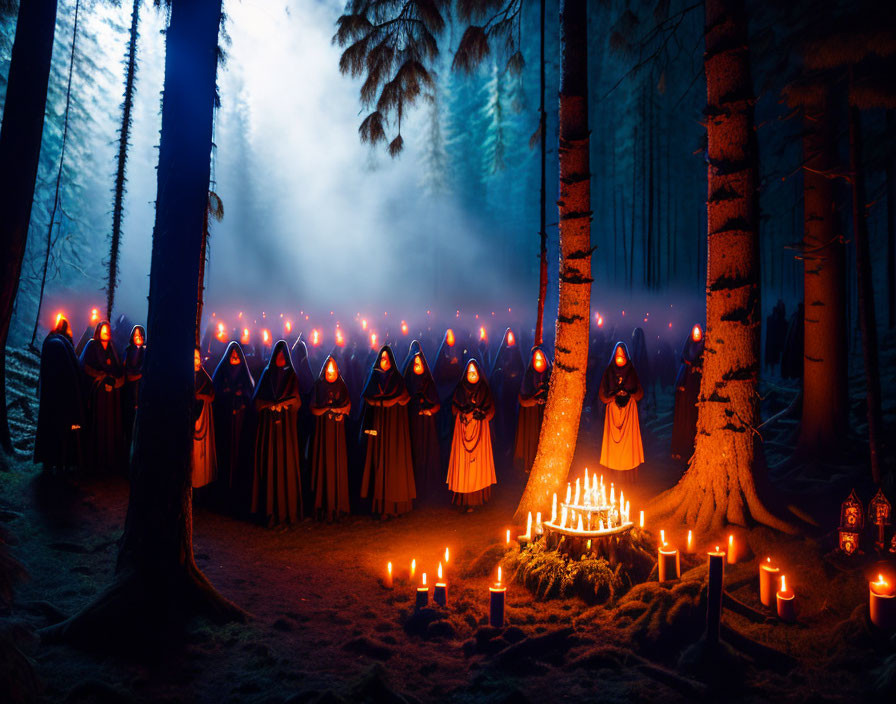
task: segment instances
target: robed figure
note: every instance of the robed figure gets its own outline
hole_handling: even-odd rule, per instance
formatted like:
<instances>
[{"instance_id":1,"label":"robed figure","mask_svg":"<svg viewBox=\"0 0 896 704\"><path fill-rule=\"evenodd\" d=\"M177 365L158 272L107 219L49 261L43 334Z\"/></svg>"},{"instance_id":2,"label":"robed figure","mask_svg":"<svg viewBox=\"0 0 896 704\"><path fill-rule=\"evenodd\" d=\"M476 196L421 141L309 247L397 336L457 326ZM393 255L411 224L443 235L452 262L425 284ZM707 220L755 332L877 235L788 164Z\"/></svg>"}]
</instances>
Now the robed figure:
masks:
<instances>
[{"instance_id":1,"label":"robed figure","mask_svg":"<svg viewBox=\"0 0 896 704\"><path fill-rule=\"evenodd\" d=\"M496 409L495 422L495 441L501 455L509 459L517 423L518 397L525 367L516 337L510 328L507 328L494 360L489 380L490 387L493 391Z\"/></svg>"},{"instance_id":2,"label":"robed figure","mask_svg":"<svg viewBox=\"0 0 896 704\"><path fill-rule=\"evenodd\" d=\"M481 373L477 360L470 360L452 398L452 412L456 416L447 479L448 489L454 493L453 502L471 512L473 508L488 501L491 493L491 486L497 482L491 436L490 422L495 416L495 405L489 385Z\"/></svg>"},{"instance_id":3,"label":"robed figure","mask_svg":"<svg viewBox=\"0 0 896 704\"><path fill-rule=\"evenodd\" d=\"M309 404L314 423L310 457L315 516L331 521L350 513L348 461L346 442L346 420L351 410L351 402L348 387L342 376L336 359L331 355L325 361L318 378L314 383Z\"/></svg>"},{"instance_id":4,"label":"robed figure","mask_svg":"<svg viewBox=\"0 0 896 704\"><path fill-rule=\"evenodd\" d=\"M450 400L456 386L460 380L463 372L462 353L453 330L448 328L438 349L433 369L433 377L441 404L441 411L437 416L437 422L442 448L446 453L445 458L447 462L447 451L453 426L453 418L450 408Z\"/></svg>"},{"instance_id":5,"label":"robed figure","mask_svg":"<svg viewBox=\"0 0 896 704\"><path fill-rule=\"evenodd\" d=\"M600 464L612 470L622 471L636 469L644 460L638 413L638 402L644 397L644 391L627 348L623 342L617 342L610 360L604 372L599 389L599 397L606 407Z\"/></svg>"},{"instance_id":6,"label":"robed figure","mask_svg":"<svg viewBox=\"0 0 896 704\"><path fill-rule=\"evenodd\" d=\"M100 316L98 308L93 308L90 313L89 320L79 340L75 345L75 355L79 358L87 344L94 336L96 327L100 321Z\"/></svg>"},{"instance_id":7,"label":"robed figure","mask_svg":"<svg viewBox=\"0 0 896 704\"><path fill-rule=\"evenodd\" d=\"M404 365L403 376L410 398L407 409L410 432L415 480L418 499L431 501L444 492L444 475L442 470L437 422L437 415L441 406L435 383L418 340L411 342L409 354Z\"/></svg>"},{"instance_id":8,"label":"robed figure","mask_svg":"<svg viewBox=\"0 0 896 704\"><path fill-rule=\"evenodd\" d=\"M693 455L696 432L698 411L697 406L702 376L704 341L703 331L699 325L695 325L685 341L681 356L681 362L675 383L673 426L671 449L672 457L679 460L687 460Z\"/></svg>"},{"instance_id":9,"label":"robed figure","mask_svg":"<svg viewBox=\"0 0 896 704\"><path fill-rule=\"evenodd\" d=\"M213 418L213 404L215 397L213 382L202 365L202 357L198 347L194 352L194 424L192 462L192 487L195 489L207 486L216 479L217 471L215 433Z\"/></svg>"},{"instance_id":10,"label":"robed figure","mask_svg":"<svg viewBox=\"0 0 896 704\"><path fill-rule=\"evenodd\" d=\"M387 345L382 347L371 369L362 394L362 399L365 406L362 418L362 440L366 438L366 453L361 486L361 497L372 499L372 512L387 517L409 512L416 494L411 446L407 413L407 407L410 397L400 372L397 368L391 348Z\"/></svg>"},{"instance_id":11,"label":"robed figure","mask_svg":"<svg viewBox=\"0 0 896 704\"><path fill-rule=\"evenodd\" d=\"M533 347L523 379L519 395L519 412L514 449L514 462L528 474L535 460L548 392L551 372L551 364L542 347L538 346Z\"/></svg>"},{"instance_id":12,"label":"robed figure","mask_svg":"<svg viewBox=\"0 0 896 704\"><path fill-rule=\"evenodd\" d=\"M296 414L298 438L300 453L303 466L308 466L311 450L310 445L314 424L311 408L312 390L315 383L315 376L312 370L311 362L306 344L300 335L292 346L291 359L298 383L298 387L301 404ZM304 471L302 493L307 503L313 496L313 491L311 485L313 474Z\"/></svg>"},{"instance_id":13,"label":"robed figure","mask_svg":"<svg viewBox=\"0 0 896 704\"><path fill-rule=\"evenodd\" d=\"M88 341L81 354L80 363L86 384L88 425L85 451L88 465L92 471L102 473L124 473L126 465L126 452L122 418L122 388L125 382L124 373L119 357L111 341L111 331L108 322L103 321L96 326L93 338Z\"/></svg>"},{"instance_id":14,"label":"robed figure","mask_svg":"<svg viewBox=\"0 0 896 704\"><path fill-rule=\"evenodd\" d=\"M251 511L267 525L299 521L302 516L302 505L300 455L297 424L297 414L301 404L297 376L291 362L287 343L281 339L274 347L271 358L261 375L253 399L256 415L256 429Z\"/></svg>"},{"instance_id":15,"label":"robed figure","mask_svg":"<svg viewBox=\"0 0 896 704\"><path fill-rule=\"evenodd\" d=\"M215 394L213 405L213 418L215 429L216 455L222 499L229 509L238 515L243 515L248 512L251 487L252 452L254 447L251 418L252 401L255 385L239 343L231 341L213 374L213 386Z\"/></svg>"},{"instance_id":16,"label":"robed figure","mask_svg":"<svg viewBox=\"0 0 896 704\"><path fill-rule=\"evenodd\" d=\"M123 400L122 421L125 434L125 449L129 452L133 435L135 418L139 402L139 391L143 370L146 348L146 338L145 329L140 325L134 325L131 331L124 357L124 385L122 393Z\"/></svg>"},{"instance_id":17,"label":"robed figure","mask_svg":"<svg viewBox=\"0 0 896 704\"><path fill-rule=\"evenodd\" d=\"M44 340L41 351L38 387L39 408L34 450L34 462L43 464L46 469L62 469L81 466L82 461L81 436L85 429L85 419L80 370L72 342L72 335L67 319L60 314L53 329Z\"/></svg>"}]
</instances>

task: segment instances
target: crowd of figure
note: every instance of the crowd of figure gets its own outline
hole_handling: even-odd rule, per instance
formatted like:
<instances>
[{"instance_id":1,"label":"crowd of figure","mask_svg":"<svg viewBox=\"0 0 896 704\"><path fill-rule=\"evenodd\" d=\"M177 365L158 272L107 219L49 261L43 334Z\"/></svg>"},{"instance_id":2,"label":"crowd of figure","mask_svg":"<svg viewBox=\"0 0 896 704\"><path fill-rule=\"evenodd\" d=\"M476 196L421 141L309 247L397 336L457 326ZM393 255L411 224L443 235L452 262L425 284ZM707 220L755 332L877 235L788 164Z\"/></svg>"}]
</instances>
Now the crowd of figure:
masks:
<instances>
[{"instance_id":1,"label":"crowd of figure","mask_svg":"<svg viewBox=\"0 0 896 704\"><path fill-rule=\"evenodd\" d=\"M493 354L483 328L477 341L468 331L447 329L439 341L428 331L420 331L399 367L392 344L376 346L340 334L330 353L323 357L316 334L307 342L301 333L290 347L284 339L274 342L267 330L253 345L247 329L232 331L213 321L194 354L195 388L192 486L195 498L232 514L271 525L298 521L305 515L328 521L363 511L390 518L410 511L415 503L452 503L467 512L487 502L496 482L521 483L535 460L553 366L547 346L534 344L525 360L513 331L509 327ZM94 320L75 346L68 321L60 315L42 347L39 393L40 407L34 459L48 468L82 468L85 472L127 474L147 342L143 326ZM686 460L693 452L703 344L701 327L693 326L680 356L678 374L669 345L658 345L651 361L642 328L634 329L630 346L594 328L589 357L588 396L603 420L600 463L610 471L631 472L644 462L639 403L645 398L645 379L673 377L676 390L672 455ZM435 350L431 366L423 347ZM122 328L130 327L130 335L123 341Z\"/></svg>"}]
</instances>

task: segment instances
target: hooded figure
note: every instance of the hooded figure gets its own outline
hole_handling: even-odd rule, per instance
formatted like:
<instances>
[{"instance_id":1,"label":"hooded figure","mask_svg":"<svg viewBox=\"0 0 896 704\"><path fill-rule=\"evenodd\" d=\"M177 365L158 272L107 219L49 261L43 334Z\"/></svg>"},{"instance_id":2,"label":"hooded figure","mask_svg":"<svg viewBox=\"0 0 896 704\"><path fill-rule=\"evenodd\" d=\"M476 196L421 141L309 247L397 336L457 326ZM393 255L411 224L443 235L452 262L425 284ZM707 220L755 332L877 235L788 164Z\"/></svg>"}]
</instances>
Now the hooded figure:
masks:
<instances>
[{"instance_id":1,"label":"hooded figure","mask_svg":"<svg viewBox=\"0 0 896 704\"><path fill-rule=\"evenodd\" d=\"M206 486L216 478L217 472L215 437L215 430L213 420L213 404L215 397L213 382L203 367L200 349L194 351L194 426L192 462L192 485L194 489Z\"/></svg>"},{"instance_id":2,"label":"hooded figure","mask_svg":"<svg viewBox=\"0 0 896 704\"><path fill-rule=\"evenodd\" d=\"M495 429L496 443L502 455L509 455L517 423L518 397L525 368L516 338L511 329L507 328L495 358L490 377L490 382L493 389L496 412Z\"/></svg>"},{"instance_id":3,"label":"hooded figure","mask_svg":"<svg viewBox=\"0 0 896 704\"><path fill-rule=\"evenodd\" d=\"M85 451L89 468L95 472L107 472L124 473L126 465L125 435L123 431L121 393L124 383L124 372L117 353L111 341L111 330L108 322L103 321L96 326L93 337L86 345L81 355L80 365L86 381L88 428Z\"/></svg>"},{"instance_id":4,"label":"hooded figure","mask_svg":"<svg viewBox=\"0 0 896 704\"><path fill-rule=\"evenodd\" d=\"M650 388L652 381L649 355L646 344L646 338L642 328L637 327L633 330L632 337L631 360L633 364L639 380L645 390Z\"/></svg>"},{"instance_id":5,"label":"hooded figure","mask_svg":"<svg viewBox=\"0 0 896 704\"><path fill-rule=\"evenodd\" d=\"M804 362L804 304L800 302L789 323L781 357L781 376L785 379L802 379Z\"/></svg>"},{"instance_id":6,"label":"hooded figure","mask_svg":"<svg viewBox=\"0 0 896 704\"><path fill-rule=\"evenodd\" d=\"M311 486L314 493L315 514L329 521L350 513L348 474L348 460L345 431L345 421L352 407L348 388L341 374L336 360L331 354L325 361L318 378L314 383L309 406L315 422L311 451Z\"/></svg>"},{"instance_id":7,"label":"hooded figure","mask_svg":"<svg viewBox=\"0 0 896 704\"><path fill-rule=\"evenodd\" d=\"M450 446L450 439L453 427L453 418L449 401L463 373L462 354L462 348L453 329L449 328L445 333L438 350L432 372L441 406L437 418L437 424L441 451L446 454L442 457L443 468L447 465L448 453Z\"/></svg>"},{"instance_id":8,"label":"hooded figure","mask_svg":"<svg viewBox=\"0 0 896 704\"><path fill-rule=\"evenodd\" d=\"M443 484L438 431L436 419L440 407L440 403L434 380L418 340L411 342L409 354L404 364L403 378L410 397L407 411L409 424L416 489L419 498L430 501L438 496Z\"/></svg>"},{"instance_id":9,"label":"hooded figure","mask_svg":"<svg viewBox=\"0 0 896 704\"><path fill-rule=\"evenodd\" d=\"M673 426L671 445L671 454L674 459L687 460L693 455L698 411L697 406L702 376L704 337L701 325L695 325L685 341L681 356L681 363L675 383Z\"/></svg>"},{"instance_id":10,"label":"hooded figure","mask_svg":"<svg viewBox=\"0 0 896 704\"><path fill-rule=\"evenodd\" d=\"M291 359L297 378L301 405L297 413L297 425L299 448L303 465L307 467L310 456L310 443L314 427L314 420L311 410L312 391L316 382L306 344L300 335L292 347ZM304 482L302 494L306 501L310 501L312 494L311 480L313 475L309 472L305 472L302 477Z\"/></svg>"},{"instance_id":11,"label":"hooded figure","mask_svg":"<svg viewBox=\"0 0 896 704\"><path fill-rule=\"evenodd\" d=\"M75 355L79 358L87 344L94 336L96 327L100 322L99 310L96 308L92 308L88 323L75 347Z\"/></svg>"},{"instance_id":12,"label":"hooded figure","mask_svg":"<svg viewBox=\"0 0 896 704\"><path fill-rule=\"evenodd\" d=\"M779 299L766 321L765 358L765 366L773 368L779 364L787 333L786 307L783 301Z\"/></svg>"},{"instance_id":13,"label":"hooded figure","mask_svg":"<svg viewBox=\"0 0 896 704\"><path fill-rule=\"evenodd\" d=\"M403 379L396 365L390 346L383 346L371 369L362 394L365 407L362 417L362 431L367 440L365 461L361 487L361 498L372 498L372 511L385 516L396 515L410 511L416 494L413 470L413 463L406 407L410 398Z\"/></svg>"},{"instance_id":14,"label":"hooded figure","mask_svg":"<svg viewBox=\"0 0 896 704\"><path fill-rule=\"evenodd\" d=\"M617 342L614 351L604 372L599 389L599 398L606 406L606 411L600 463L607 468L619 471L636 469L644 460L637 406L638 402L643 398L644 392L626 346L623 342Z\"/></svg>"},{"instance_id":15,"label":"hooded figure","mask_svg":"<svg viewBox=\"0 0 896 704\"><path fill-rule=\"evenodd\" d=\"M213 375L213 384L215 395L213 405L213 418L215 425L216 455L220 478L220 484L230 509L238 515L245 515L248 510L248 497L251 490L251 455L253 446L251 430L251 403L255 387L255 383L246 363L241 347L237 341L231 341Z\"/></svg>"},{"instance_id":16,"label":"hooded figure","mask_svg":"<svg viewBox=\"0 0 896 704\"><path fill-rule=\"evenodd\" d=\"M519 395L520 407L514 449L514 462L519 464L527 474L530 470L536 455L548 392L551 370L551 364L541 345L532 348L530 359L525 372Z\"/></svg>"},{"instance_id":17,"label":"hooded figure","mask_svg":"<svg viewBox=\"0 0 896 704\"><path fill-rule=\"evenodd\" d=\"M456 415L447 480L448 487L454 494L453 502L472 512L474 506L486 503L490 499L491 486L497 482L489 421L495 416L495 405L488 383L481 373L477 360L470 360L452 398L452 412Z\"/></svg>"},{"instance_id":18,"label":"hooded figure","mask_svg":"<svg viewBox=\"0 0 896 704\"><path fill-rule=\"evenodd\" d=\"M139 386L142 375L146 349L146 336L144 327L136 324L132 329L128 343L125 350L124 369L124 385L122 393L123 401L122 421L125 434L125 449L129 450L133 436L134 422L139 401Z\"/></svg>"},{"instance_id":19,"label":"hooded figure","mask_svg":"<svg viewBox=\"0 0 896 704\"><path fill-rule=\"evenodd\" d=\"M266 525L299 521L302 516L302 495L297 416L301 403L297 376L293 368L287 343L281 339L274 347L271 358L256 386L253 401L257 417L251 511L262 519Z\"/></svg>"},{"instance_id":20,"label":"hooded figure","mask_svg":"<svg viewBox=\"0 0 896 704\"><path fill-rule=\"evenodd\" d=\"M72 343L71 331L67 320L60 314L53 329L44 340L41 350L38 390L39 406L34 452L34 463L43 463L45 468L64 468L80 466L83 460L81 452L81 432L86 427L81 385L81 374Z\"/></svg>"},{"instance_id":21,"label":"hooded figure","mask_svg":"<svg viewBox=\"0 0 896 704\"><path fill-rule=\"evenodd\" d=\"M674 354L668 342L658 336L652 366L656 380L661 388L664 390L673 385L675 381L676 373Z\"/></svg>"}]
</instances>

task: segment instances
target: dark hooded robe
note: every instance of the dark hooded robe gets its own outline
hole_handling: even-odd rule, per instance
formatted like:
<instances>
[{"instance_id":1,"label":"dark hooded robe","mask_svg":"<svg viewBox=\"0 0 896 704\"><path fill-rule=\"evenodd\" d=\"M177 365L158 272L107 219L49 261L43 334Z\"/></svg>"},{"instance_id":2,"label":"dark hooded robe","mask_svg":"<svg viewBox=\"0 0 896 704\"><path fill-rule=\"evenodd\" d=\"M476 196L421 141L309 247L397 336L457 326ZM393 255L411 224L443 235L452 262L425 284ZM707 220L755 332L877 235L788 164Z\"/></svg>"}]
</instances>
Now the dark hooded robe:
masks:
<instances>
[{"instance_id":1,"label":"dark hooded robe","mask_svg":"<svg viewBox=\"0 0 896 704\"><path fill-rule=\"evenodd\" d=\"M126 436L125 447L129 450L133 436L134 422L139 401L139 388L142 375L146 349L146 336L145 329L140 325L135 325L132 329L128 343L125 349L124 368L124 385L122 393L123 403L122 418L123 428ZM135 342L135 334L139 331L144 343L138 346Z\"/></svg>"},{"instance_id":2,"label":"dark hooded robe","mask_svg":"<svg viewBox=\"0 0 896 704\"><path fill-rule=\"evenodd\" d=\"M117 350L124 350L131 340L135 325L127 315L122 313L118 317L112 325L112 338Z\"/></svg>"},{"instance_id":3,"label":"dark hooded robe","mask_svg":"<svg viewBox=\"0 0 896 704\"><path fill-rule=\"evenodd\" d=\"M781 376L785 379L802 379L804 362L804 305L801 301L791 318L787 331L781 358Z\"/></svg>"},{"instance_id":4,"label":"dark hooded robe","mask_svg":"<svg viewBox=\"0 0 896 704\"><path fill-rule=\"evenodd\" d=\"M452 398L452 412L456 416L447 479L448 489L454 493L453 503L469 508L483 504L490 499L491 486L497 482L491 437L490 422L495 416L495 405L489 385L475 360L470 360ZM467 372L472 366L479 370L479 378L475 384L469 382Z\"/></svg>"},{"instance_id":5,"label":"dark hooded robe","mask_svg":"<svg viewBox=\"0 0 896 704\"><path fill-rule=\"evenodd\" d=\"M213 404L215 397L215 392L212 380L204 368L200 367L194 374L194 423L192 465L192 485L194 489L206 486L216 479L217 473L215 432L213 416Z\"/></svg>"},{"instance_id":6,"label":"dark hooded robe","mask_svg":"<svg viewBox=\"0 0 896 704\"><path fill-rule=\"evenodd\" d=\"M676 374L676 367L674 353L668 342L664 339L658 337L653 358L654 362L651 365L656 380L660 388L664 390L674 385Z\"/></svg>"},{"instance_id":7,"label":"dark hooded robe","mask_svg":"<svg viewBox=\"0 0 896 704\"><path fill-rule=\"evenodd\" d=\"M632 356L631 360L643 389L647 390L651 387L652 381L649 353L647 348L645 335L642 328L637 327L633 330L632 337L632 344L631 348Z\"/></svg>"},{"instance_id":8,"label":"dark hooded robe","mask_svg":"<svg viewBox=\"0 0 896 704\"><path fill-rule=\"evenodd\" d=\"M542 346L538 345L532 349L519 394L519 414L514 449L514 460L527 474L530 470L536 455L548 392L552 365ZM534 367L535 351L539 351L544 355L545 369L539 373Z\"/></svg>"},{"instance_id":9,"label":"dark hooded robe","mask_svg":"<svg viewBox=\"0 0 896 704\"><path fill-rule=\"evenodd\" d=\"M702 333L699 341L694 339L692 331L687 337L682 350L681 361L675 383L673 426L671 445L671 454L674 459L687 460L693 455L696 432L698 411L697 406L702 376L704 337Z\"/></svg>"},{"instance_id":10,"label":"dark hooded robe","mask_svg":"<svg viewBox=\"0 0 896 704\"><path fill-rule=\"evenodd\" d=\"M501 455L508 458L512 450L517 423L518 399L525 367L517 341L510 328L507 328L495 358L489 379L489 383L493 391L495 407L495 443Z\"/></svg>"},{"instance_id":11,"label":"dark hooded robe","mask_svg":"<svg viewBox=\"0 0 896 704\"><path fill-rule=\"evenodd\" d=\"M350 513L350 500L346 438L346 419L352 407L348 388L339 370L338 363L331 354L325 361L318 378L314 383L309 406L314 418L314 426L310 456L315 515L326 520L333 520ZM336 367L337 379L331 382L326 379L326 370L331 361Z\"/></svg>"},{"instance_id":12,"label":"dark hooded robe","mask_svg":"<svg viewBox=\"0 0 896 704\"><path fill-rule=\"evenodd\" d=\"M35 438L34 463L43 463L45 468L59 468L80 467L83 461L81 437L86 428L80 369L74 350L68 321L61 316L55 327L47 336L42 344L38 385L39 410Z\"/></svg>"},{"instance_id":13,"label":"dark hooded robe","mask_svg":"<svg viewBox=\"0 0 896 704\"><path fill-rule=\"evenodd\" d=\"M230 510L238 515L245 515L248 511L251 488L253 439L251 418L252 400L255 384L238 341L231 341L213 375L213 384L215 395L213 403L213 419L215 426L216 456L219 476L219 484L226 504ZM231 365L230 360L232 350L237 353L239 364Z\"/></svg>"},{"instance_id":14,"label":"dark hooded robe","mask_svg":"<svg viewBox=\"0 0 896 704\"><path fill-rule=\"evenodd\" d=\"M267 525L299 521L303 514L299 442L298 437L297 414L301 404L297 376L290 360L289 349L285 341L281 340L275 345L270 361L264 370L255 390L253 401L256 414L256 431L251 511ZM277 366L277 357L283 355L284 366Z\"/></svg>"},{"instance_id":15,"label":"dark hooded robe","mask_svg":"<svg viewBox=\"0 0 896 704\"><path fill-rule=\"evenodd\" d=\"M780 362L788 327L786 315L786 307L783 301L779 299L766 321L765 340L765 366L775 368Z\"/></svg>"},{"instance_id":16,"label":"dark hooded robe","mask_svg":"<svg viewBox=\"0 0 896 704\"><path fill-rule=\"evenodd\" d=\"M98 311L94 315L95 308L92 312L90 319L76 345L75 346L75 355L79 358L87 344L94 336L96 326L99 322L99 316Z\"/></svg>"},{"instance_id":17,"label":"dark hooded robe","mask_svg":"<svg viewBox=\"0 0 896 704\"><path fill-rule=\"evenodd\" d=\"M311 408L312 391L315 384L315 376L312 370L312 365L307 346L300 335L292 347L291 358L297 379L301 405L296 413L299 448L303 466L309 466L311 447L311 440L315 424ZM303 472L302 477L304 483L302 494L306 502L310 502L314 495L311 484L313 477L312 472ZM304 508L310 510L311 506L307 504Z\"/></svg>"},{"instance_id":18,"label":"dark hooded robe","mask_svg":"<svg viewBox=\"0 0 896 704\"><path fill-rule=\"evenodd\" d=\"M96 326L93 338L87 343L81 355L80 364L84 376L87 401L88 429L86 434L85 451L87 465L91 471L99 473L125 473L127 459L122 418L122 389L125 382L124 371L111 339L104 344L100 338L100 330L109 323L103 321Z\"/></svg>"},{"instance_id":19,"label":"dark hooded robe","mask_svg":"<svg viewBox=\"0 0 896 704\"><path fill-rule=\"evenodd\" d=\"M618 341L603 375L599 389L599 397L606 407L600 464L612 470L621 471L636 469L644 460L638 413L638 403L645 395L634 365L625 344ZM621 368L615 363L616 351L619 347L624 351L625 363Z\"/></svg>"},{"instance_id":20,"label":"dark hooded robe","mask_svg":"<svg viewBox=\"0 0 896 704\"><path fill-rule=\"evenodd\" d=\"M444 475L442 469L437 423L437 417L440 407L440 402L433 377L428 366L419 341L415 340L411 343L409 354L404 363L403 378L410 397L407 409L417 496L420 500L431 501L441 495L444 490ZM415 370L415 359L419 359L421 371L419 374Z\"/></svg>"},{"instance_id":21,"label":"dark hooded robe","mask_svg":"<svg viewBox=\"0 0 896 704\"><path fill-rule=\"evenodd\" d=\"M365 405L362 417L362 440L366 438L366 454L361 486L361 497L372 499L372 512L384 515L396 515L410 511L416 494L411 446L407 413L407 407L410 397L390 347L383 346L372 367L361 396ZM383 370L381 359L383 352L388 356L390 363L388 370Z\"/></svg>"},{"instance_id":22,"label":"dark hooded robe","mask_svg":"<svg viewBox=\"0 0 896 704\"><path fill-rule=\"evenodd\" d=\"M450 440L453 429L454 421L451 409L450 399L463 373L463 366L462 359L463 351L453 330L447 329L438 349L432 371L434 381L441 406L437 418L437 425L442 456L442 467L446 468L450 447Z\"/></svg>"}]
</instances>

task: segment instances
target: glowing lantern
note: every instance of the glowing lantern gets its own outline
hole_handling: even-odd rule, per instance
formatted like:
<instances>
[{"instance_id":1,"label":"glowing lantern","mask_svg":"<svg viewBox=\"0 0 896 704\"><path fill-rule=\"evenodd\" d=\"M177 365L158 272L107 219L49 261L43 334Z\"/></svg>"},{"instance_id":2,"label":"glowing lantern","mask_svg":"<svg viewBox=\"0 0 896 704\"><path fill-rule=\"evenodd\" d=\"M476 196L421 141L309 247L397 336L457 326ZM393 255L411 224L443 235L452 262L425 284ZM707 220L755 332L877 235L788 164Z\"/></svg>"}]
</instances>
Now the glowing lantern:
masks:
<instances>
[{"instance_id":1,"label":"glowing lantern","mask_svg":"<svg viewBox=\"0 0 896 704\"><path fill-rule=\"evenodd\" d=\"M536 371L540 373L545 371L547 365L546 363L546 359L542 351L537 349L533 354L533 367Z\"/></svg>"},{"instance_id":2,"label":"glowing lantern","mask_svg":"<svg viewBox=\"0 0 896 704\"><path fill-rule=\"evenodd\" d=\"M226 342L226 329L224 323L218 322L217 326L216 337L220 342Z\"/></svg>"},{"instance_id":3,"label":"glowing lantern","mask_svg":"<svg viewBox=\"0 0 896 704\"><path fill-rule=\"evenodd\" d=\"M262 336L263 344L266 346L270 345L271 341L271 337L270 332L266 329L262 329Z\"/></svg>"},{"instance_id":4,"label":"glowing lantern","mask_svg":"<svg viewBox=\"0 0 896 704\"><path fill-rule=\"evenodd\" d=\"M108 324L103 324L100 328L100 340L104 342L108 342L111 337L110 329Z\"/></svg>"},{"instance_id":5,"label":"glowing lantern","mask_svg":"<svg viewBox=\"0 0 896 704\"><path fill-rule=\"evenodd\" d=\"M327 382L332 383L336 381L338 377L338 370L335 361L331 358L327 363L325 374L325 378Z\"/></svg>"},{"instance_id":6,"label":"glowing lantern","mask_svg":"<svg viewBox=\"0 0 896 704\"><path fill-rule=\"evenodd\" d=\"M292 327L291 322L287 320L285 323L285 330L286 334L290 334L291 332Z\"/></svg>"},{"instance_id":7,"label":"glowing lantern","mask_svg":"<svg viewBox=\"0 0 896 704\"><path fill-rule=\"evenodd\" d=\"M413 363L413 370L415 375L422 375L425 370L423 362L421 357L418 353L414 358Z\"/></svg>"},{"instance_id":8,"label":"glowing lantern","mask_svg":"<svg viewBox=\"0 0 896 704\"><path fill-rule=\"evenodd\" d=\"M515 343L515 339L514 335L512 331L508 330L507 336L507 340L508 346L513 346Z\"/></svg>"},{"instance_id":9,"label":"glowing lantern","mask_svg":"<svg viewBox=\"0 0 896 704\"><path fill-rule=\"evenodd\" d=\"M407 323L404 321L402 321L401 326L401 331L403 335L407 335L409 329Z\"/></svg>"},{"instance_id":10,"label":"glowing lantern","mask_svg":"<svg viewBox=\"0 0 896 704\"><path fill-rule=\"evenodd\" d=\"M693 341L698 342L702 339L703 335L700 325L694 325L693 329L691 334ZM670 325L671 328L671 322Z\"/></svg>"},{"instance_id":11,"label":"glowing lantern","mask_svg":"<svg viewBox=\"0 0 896 704\"><path fill-rule=\"evenodd\" d=\"M335 332L335 338L337 346L343 347L345 343L343 334L338 327Z\"/></svg>"},{"instance_id":12,"label":"glowing lantern","mask_svg":"<svg viewBox=\"0 0 896 704\"><path fill-rule=\"evenodd\" d=\"M370 340L371 348L376 348L377 341L377 337L376 333L371 333L370 336Z\"/></svg>"},{"instance_id":13,"label":"glowing lantern","mask_svg":"<svg viewBox=\"0 0 896 704\"><path fill-rule=\"evenodd\" d=\"M313 329L311 336L311 342L313 346L318 346L320 342L320 334L317 329Z\"/></svg>"},{"instance_id":14,"label":"glowing lantern","mask_svg":"<svg viewBox=\"0 0 896 704\"><path fill-rule=\"evenodd\" d=\"M476 384L479 380L479 374L478 369L475 363L469 363L467 370L467 375L466 373L467 381L471 384Z\"/></svg>"},{"instance_id":15,"label":"glowing lantern","mask_svg":"<svg viewBox=\"0 0 896 704\"><path fill-rule=\"evenodd\" d=\"M362 330L366 331L368 326L367 320L362 318L361 323Z\"/></svg>"},{"instance_id":16,"label":"glowing lantern","mask_svg":"<svg viewBox=\"0 0 896 704\"><path fill-rule=\"evenodd\" d=\"M243 328L241 338L241 344L248 344L250 341L250 333L248 328Z\"/></svg>"},{"instance_id":17,"label":"glowing lantern","mask_svg":"<svg viewBox=\"0 0 896 704\"><path fill-rule=\"evenodd\" d=\"M446 332L446 336L445 339L446 343L449 347L453 347L455 343L455 335L452 329L448 328Z\"/></svg>"},{"instance_id":18,"label":"glowing lantern","mask_svg":"<svg viewBox=\"0 0 896 704\"><path fill-rule=\"evenodd\" d=\"M487 343L487 335L486 330L484 326L481 326L479 331L480 335L480 340L482 341L486 341Z\"/></svg>"},{"instance_id":19,"label":"glowing lantern","mask_svg":"<svg viewBox=\"0 0 896 704\"><path fill-rule=\"evenodd\" d=\"M90 323L95 325L99 320L99 312L97 308L92 308L90 316Z\"/></svg>"},{"instance_id":20,"label":"glowing lantern","mask_svg":"<svg viewBox=\"0 0 896 704\"><path fill-rule=\"evenodd\" d=\"M391 368L391 361L389 357L388 352L384 350L380 356L379 365L381 370L385 372Z\"/></svg>"},{"instance_id":21,"label":"glowing lantern","mask_svg":"<svg viewBox=\"0 0 896 704\"><path fill-rule=\"evenodd\" d=\"M624 348L621 345L616 348L615 355L615 364L619 367L625 366L627 360L626 359Z\"/></svg>"}]
</instances>

